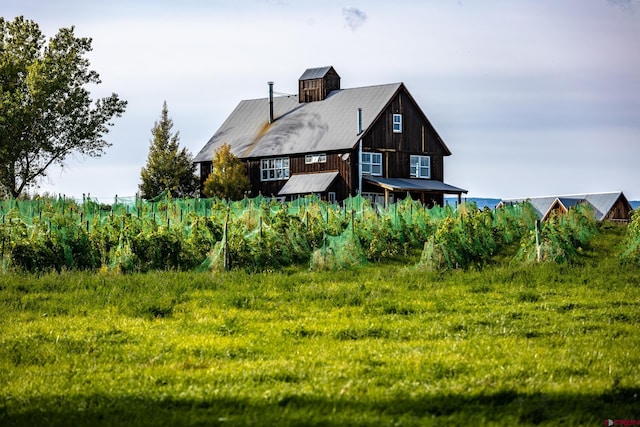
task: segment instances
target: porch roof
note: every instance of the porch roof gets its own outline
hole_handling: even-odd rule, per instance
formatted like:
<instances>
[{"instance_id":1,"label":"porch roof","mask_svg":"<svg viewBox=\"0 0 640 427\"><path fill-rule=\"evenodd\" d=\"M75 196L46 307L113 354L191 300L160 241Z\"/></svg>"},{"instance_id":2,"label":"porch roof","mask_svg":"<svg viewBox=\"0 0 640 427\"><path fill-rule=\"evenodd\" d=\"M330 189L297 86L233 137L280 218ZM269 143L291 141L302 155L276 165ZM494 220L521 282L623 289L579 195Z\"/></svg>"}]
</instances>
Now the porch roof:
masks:
<instances>
[{"instance_id":1,"label":"porch roof","mask_svg":"<svg viewBox=\"0 0 640 427\"><path fill-rule=\"evenodd\" d=\"M445 183L441 181L436 180L413 178L386 178L370 176L365 176L365 180L388 190L396 192L404 191L431 193L458 194L467 193L468 191Z\"/></svg>"},{"instance_id":2,"label":"porch roof","mask_svg":"<svg viewBox=\"0 0 640 427\"><path fill-rule=\"evenodd\" d=\"M279 196L302 194L321 193L326 191L337 177L339 173L338 171L332 171L330 172L325 172L302 174L292 175L282 189L278 193Z\"/></svg>"}]
</instances>

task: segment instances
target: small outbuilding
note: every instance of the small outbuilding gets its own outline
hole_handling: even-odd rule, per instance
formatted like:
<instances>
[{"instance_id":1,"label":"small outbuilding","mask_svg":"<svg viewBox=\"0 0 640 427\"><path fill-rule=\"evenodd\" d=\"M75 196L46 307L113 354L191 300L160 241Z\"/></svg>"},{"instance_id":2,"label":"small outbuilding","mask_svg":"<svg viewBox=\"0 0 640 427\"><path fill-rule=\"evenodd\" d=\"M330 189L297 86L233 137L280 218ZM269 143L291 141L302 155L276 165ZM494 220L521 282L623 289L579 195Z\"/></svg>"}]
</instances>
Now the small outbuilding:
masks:
<instances>
[{"instance_id":1,"label":"small outbuilding","mask_svg":"<svg viewBox=\"0 0 640 427\"><path fill-rule=\"evenodd\" d=\"M530 202L541 220L545 220L554 212L566 213L570 208L579 204L588 204L593 208L596 221L602 221L629 222L633 208L622 191L617 192L580 194L557 196L533 197L514 199L503 199L498 205L522 203L526 201Z\"/></svg>"}]
</instances>

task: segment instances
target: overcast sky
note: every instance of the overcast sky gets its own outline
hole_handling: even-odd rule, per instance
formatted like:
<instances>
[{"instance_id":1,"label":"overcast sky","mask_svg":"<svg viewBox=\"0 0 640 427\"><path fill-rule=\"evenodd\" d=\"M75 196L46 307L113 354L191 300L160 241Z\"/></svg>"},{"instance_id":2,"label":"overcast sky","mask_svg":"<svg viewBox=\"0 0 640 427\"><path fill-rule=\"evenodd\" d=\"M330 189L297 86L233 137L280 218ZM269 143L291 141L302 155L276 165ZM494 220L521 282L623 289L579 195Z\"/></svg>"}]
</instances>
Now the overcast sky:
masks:
<instances>
[{"instance_id":1,"label":"overcast sky","mask_svg":"<svg viewBox=\"0 0 640 427\"><path fill-rule=\"evenodd\" d=\"M342 88L404 82L453 154L445 160L445 182L469 190L468 196L501 198L623 190L630 200L640 198L640 0L413 0L361 1L247 0L211 1L112 0L108 2L33 0L0 0L2 16L10 20L19 15L37 22L49 38L61 27L75 26L76 34L94 39L90 62L103 81L93 92L96 97L116 92L130 104L106 138L114 145L99 159L70 158L63 170L53 168L39 190L77 196L87 193L102 199L134 195L140 182L140 170L146 162L154 122L158 120L165 100L182 144L195 156L240 100L267 97L267 81L275 81L275 92L297 93L297 80L306 68L332 65L340 75Z\"/></svg>"}]
</instances>

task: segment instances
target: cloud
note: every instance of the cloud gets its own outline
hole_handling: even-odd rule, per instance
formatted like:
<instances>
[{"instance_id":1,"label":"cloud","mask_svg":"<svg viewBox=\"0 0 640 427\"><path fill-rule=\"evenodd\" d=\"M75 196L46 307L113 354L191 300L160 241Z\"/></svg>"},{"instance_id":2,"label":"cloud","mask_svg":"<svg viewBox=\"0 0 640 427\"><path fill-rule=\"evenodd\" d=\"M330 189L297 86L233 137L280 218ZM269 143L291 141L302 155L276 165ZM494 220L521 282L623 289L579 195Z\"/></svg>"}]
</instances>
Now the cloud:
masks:
<instances>
[{"instance_id":1,"label":"cloud","mask_svg":"<svg viewBox=\"0 0 640 427\"><path fill-rule=\"evenodd\" d=\"M343 8L342 13L345 20L345 25L354 31L364 24L367 20L367 16L365 12L356 8L352 7Z\"/></svg>"},{"instance_id":2,"label":"cloud","mask_svg":"<svg viewBox=\"0 0 640 427\"><path fill-rule=\"evenodd\" d=\"M614 6L618 7L623 11L632 13L635 12L636 8L640 3L640 0L607 0L607 2Z\"/></svg>"}]
</instances>

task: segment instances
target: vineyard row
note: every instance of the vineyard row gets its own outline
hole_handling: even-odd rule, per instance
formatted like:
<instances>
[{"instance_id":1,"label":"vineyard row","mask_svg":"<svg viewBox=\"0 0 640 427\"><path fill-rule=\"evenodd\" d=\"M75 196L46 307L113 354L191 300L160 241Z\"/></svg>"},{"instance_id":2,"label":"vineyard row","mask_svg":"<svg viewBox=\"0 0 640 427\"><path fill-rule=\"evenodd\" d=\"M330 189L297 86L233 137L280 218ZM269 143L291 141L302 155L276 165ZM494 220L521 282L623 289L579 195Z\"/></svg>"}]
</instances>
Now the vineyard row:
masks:
<instances>
[{"instance_id":1,"label":"vineyard row","mask_svg":"<svg viewBox=\"0 0 640 427\"><path fill-rule=\"evenodd\" d=\"M239 268L255 271L272 270L292 265L306 265L314 269L335 269L404 256L415 250L423 250L417 267L428 269L445 269L481 267L501 255L520 262L573 262L597 232L597 224L588 208L578 206L565 215L554 216L540 225L531 206L527 204L480 210L473 204L426 209L420 202L407 199L385 208L371 205L368 200L358 196L346 200L342 206L325 203L311 196L287 204L263 197L232 202L216 199L170 199L101 205L89 199L78 202L61 199L0 202L0 258L2 271L14 270L32 272L72 270L111 270L126 272L172 269L177 270L225 270ZM625 262L638 263L640 248L640 216L636 215L629 228L626 250L620 257Z\"/></svg>"}]
</instances>

